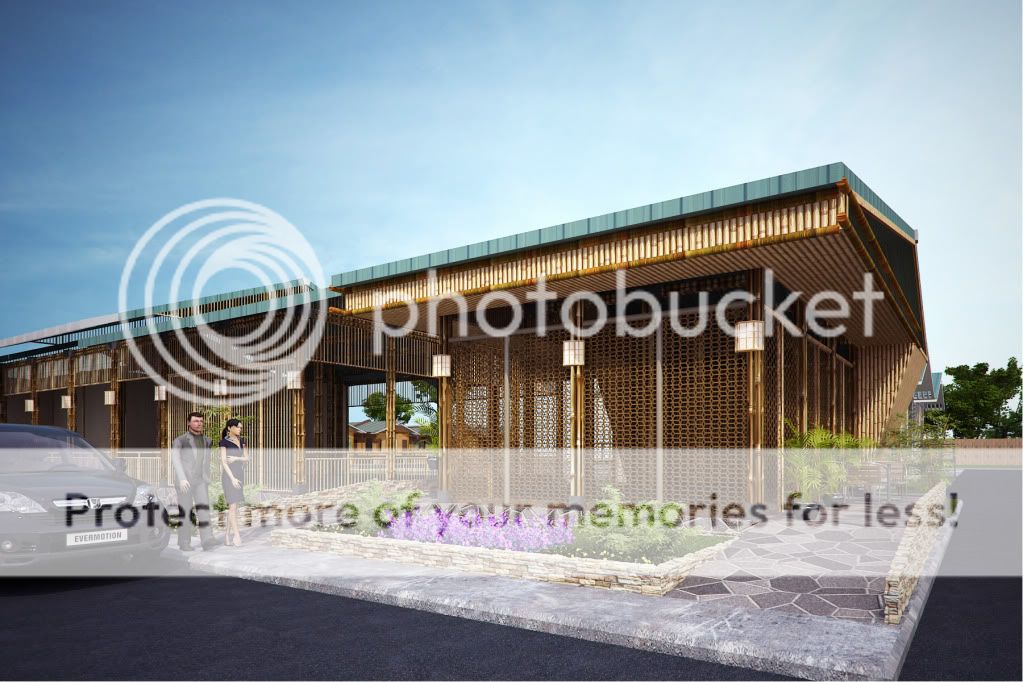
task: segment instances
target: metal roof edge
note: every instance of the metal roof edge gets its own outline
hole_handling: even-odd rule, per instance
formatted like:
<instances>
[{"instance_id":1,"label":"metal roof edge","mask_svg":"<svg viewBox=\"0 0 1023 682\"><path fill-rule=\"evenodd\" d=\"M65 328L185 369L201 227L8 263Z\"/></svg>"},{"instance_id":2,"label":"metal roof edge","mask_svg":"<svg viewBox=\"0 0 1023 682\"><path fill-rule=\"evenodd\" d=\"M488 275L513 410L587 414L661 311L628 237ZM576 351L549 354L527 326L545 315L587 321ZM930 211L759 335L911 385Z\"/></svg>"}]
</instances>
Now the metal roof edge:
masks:
<instances>
[{"instance_id":1,"label":"metal roof edge","mask_svg":"<svg viewBox=\"0 0 1023 682\"><path fill-rule=\"evenodd\" d=\"M466 245L335 274L331 279L331 286L336 288L364 284L444 266L474 261L535 247L551 245L590 236L732 207L747 203L778 198L789 194L810 191L831 185L846 177L852 188L915 240L916 232L855 174L843 161L829 164L637 207Z\"/></svg>"}]
</instances>

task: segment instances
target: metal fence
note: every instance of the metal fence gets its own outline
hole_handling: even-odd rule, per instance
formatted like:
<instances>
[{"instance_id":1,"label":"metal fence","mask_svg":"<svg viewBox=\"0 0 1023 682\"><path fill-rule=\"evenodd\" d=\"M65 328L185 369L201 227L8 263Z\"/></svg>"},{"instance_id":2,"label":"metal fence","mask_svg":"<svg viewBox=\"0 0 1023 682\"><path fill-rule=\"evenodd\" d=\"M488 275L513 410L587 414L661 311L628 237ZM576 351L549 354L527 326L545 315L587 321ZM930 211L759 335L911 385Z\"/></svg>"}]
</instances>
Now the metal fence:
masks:
<instances>
[{"instance_id":1,"label":"metal fence","mask_svg":"<svg viewBox=\"0 0 1023 682\"><path fill-rule=\"evenodd\" d=\"M364 451L350 450L315 450L306 452L305 460L307 489L311 491L329 489L374 480L414 481L427 479L435 472L435 468L431 468L430 455L426 452L414 454L402 454L392 451L383 451L371 454Z\"/></svg>"},{"instance_id":2,"label":"metal fence","mask_svg":"<svg viewBox=\"0 0 1023 682\"><path fill-rule=\"evenodd\" d=\"M436 465L426 451L411 454L398 451L318 450L305 450L305 476L309 492L376 480L418 481L427 479L436 474ZM291 492L294 488L294 452L286 449L254 449L246 466L246 484L255 484L263 492ZM169 453L165 457L160 450L119 450L107 454L125 462L125 471L129 476L157 486L173 482L175 478ZM219 465L215 462L211 465L215 468Z\"/></svg>"},{"instance_id":3,"label":"metal fence","mask_svg":"<svg viewBox=\"0 0 1023 682\"><path fill-rule=\"evenodd\" d=\"M169 471L163 472L164 460L160 450L118 450L110 455L125 462L125 472L130 476L155 486L163 485L166 481L173 480ZM167 463L169 467L169 457Z\"/></svg>"}]
</instances>

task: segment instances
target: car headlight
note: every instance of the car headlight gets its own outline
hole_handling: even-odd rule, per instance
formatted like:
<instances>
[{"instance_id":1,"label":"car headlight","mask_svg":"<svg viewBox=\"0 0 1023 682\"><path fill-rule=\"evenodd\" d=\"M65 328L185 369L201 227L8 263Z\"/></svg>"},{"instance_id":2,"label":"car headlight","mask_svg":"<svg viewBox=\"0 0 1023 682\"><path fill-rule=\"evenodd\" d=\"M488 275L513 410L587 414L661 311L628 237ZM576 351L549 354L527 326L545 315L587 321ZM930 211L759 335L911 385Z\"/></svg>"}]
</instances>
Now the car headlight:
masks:
<instances>
[{"instance_id":1,"label":"car headlight","mask_svg":"<svg viewBox=\"0 0 1023 682\"><path fill-rule=\"evenodd\" d=\"M0 492L0 512L8 512L25 514L36 513L46 513L46 510L36 501L22 494L15 492Z\"/></svg>"},{"instance_id":2,"label":"car headlight","mask_svg":"<svg viewBox=\"0 0 1023 682\"><path fill-rule=\"evenodd\" d=\"M132 506L143 507L151 503L156 501L156 493L152 486L146 485L142 485L137 488L135 497Z\"/></svg>"}]
</instances>

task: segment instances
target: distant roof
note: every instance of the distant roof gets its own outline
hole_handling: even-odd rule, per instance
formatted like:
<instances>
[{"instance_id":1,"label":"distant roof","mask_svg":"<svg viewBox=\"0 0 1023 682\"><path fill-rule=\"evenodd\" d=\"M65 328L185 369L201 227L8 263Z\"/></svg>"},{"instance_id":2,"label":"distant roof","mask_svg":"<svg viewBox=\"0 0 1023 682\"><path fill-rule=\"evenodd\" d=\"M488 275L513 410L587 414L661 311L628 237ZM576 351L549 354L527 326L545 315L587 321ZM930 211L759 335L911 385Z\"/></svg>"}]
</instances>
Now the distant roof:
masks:
<instances>
[{"instance_id":1,"label":"distant roof","mask_svg":"<svg viewBox=\"0 0 1023 682\"><path fill-rule=\"evenodd\" d=\"M177 318L177 324L183 328L196 327L195 311L201 312L204 321L208 323L249 316L287 307L289 303L297 305L308 302L325 301L339 296L328 288L318 288L312 283L295 281L273 284L274 296L269 295L268 287L250 288L167 304L153 306L149 312L157 331L170 331L174 326L173 318ZM72 346L80 348L104 344L123 339L124 335L121 324L122 316L115 313L54 326L6 338L0 339L0 348L33 343L54 344L73 340ZM145 323L147 309L139 308L125 312L123 317L131 326L131 336L143 336L149 334ZM0 354L0 359L8 357Z\"/></svg>"},{"instance_id":2,"label":"distant roof","mask_svg":"<svg viewBox=\"0 0 1023 682\"><path fill-rule=\"evenodd\" d=\"M348 425L352 428L366 434L377 434L386 431L386 422L381 420L363 420L365 421L351 423ZM418 427L414 425L399 423L395 425L400 429L405 429L416 435L419 435Z\"/></svg>"},{"instance_id":3,"label":"distant roof","mask_svg":"<svg viewBox=\"0 0 1023 682\"><path fill-rule=\"evenodd\" d=\"M360 285L387 278L553 244L597 234L630 228L649 223L686 217L755 201L769 200L793 193L810 191L833 185L843 178L848 180L850 188L891 221L907 236L916 241L918 233L909 225L843 163L839 162L628 209L439 251L433 253L335 274L330 282L333 287ZM485 230L477 226L465 226L470 234Z\"/></svg>"},{"instance_id":4,"label":"distant roof","mask_svg":"<svg viewBox=\"0 0 1023 682\"><path fill-rule=\"evenodd\" d=\"M914 392L913 397L914 401L932 402L938 400L943 394L943 388L941 383L943 375L941 372L931 372L929 362L925 366L925 372Z\"/></svg>"}]
</instances>

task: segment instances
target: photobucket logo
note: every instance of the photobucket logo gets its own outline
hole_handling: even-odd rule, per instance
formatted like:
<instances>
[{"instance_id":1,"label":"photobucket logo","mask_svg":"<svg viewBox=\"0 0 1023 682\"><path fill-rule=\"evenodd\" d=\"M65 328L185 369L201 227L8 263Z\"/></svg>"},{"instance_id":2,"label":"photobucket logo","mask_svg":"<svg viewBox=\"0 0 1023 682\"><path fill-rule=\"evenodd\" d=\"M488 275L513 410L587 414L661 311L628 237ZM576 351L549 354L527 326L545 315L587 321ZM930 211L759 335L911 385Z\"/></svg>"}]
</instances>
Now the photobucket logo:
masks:
<instances>
[{"instance_id":1,"label":"photobucket logo","mask_svg":"<svg viewBox=\"0 0 1023 682\"><path fill-rule=\"evenodd\" d=\"M655 334L667 316L671 332L686 338L700 336L712 322L728 336L735 337L741 334L727 312L737 306L754 305L762 301L754 293L743 290L725 291L714 305L710 305L710 291L698 291L696 305L682 309L679 291L669 291L666 311L662 299L644 289L628 290L626 270L617 270L612 311L601 294L590 291L576 291L563 298L556 323L575 337L584 339L597 335L613 320L616 335L641 338ZM446 301L457 306L457 335L467 336L471 309L474 323L486 337L504 337L521 332L524 305L536 304L535 335L545 337L548 326L546 303L559 297L548 289L546 279L541 276L534 287L519 297L509 291L499 290L484 293L473 309L465 296L456 292L437 293L426 300L426 332L436 337L439 305ZM884 294L875 288L873 275L865 272L861 289L852 292L851 301L842 292L827 290L805 297L802 316L809 331L822 338L837 338L847 333L854 305L862 307L862 335L868 339L874 336L875 304L884 299ZM378 293L373 305L374 325L373 352L379 355L384 352L384 337L400 338L407 335L419 326L421 314L419 302L406 295L386 300ZM781 301L776 300L774 272L765 268L762 300L763 306L764 336L775 335L775 322L787 334L800 338L804 331L789 312L804 296L802 292L791 292ZM486 310L496 306L507 308L509 315L504 326L497 327L488 320ZM384 310L404 307L407 315L403 324L393 325L384 321ZM573 314L578 303L589 303L590 318L581 324ZM642 302L649 313L627 316L626 309L635 302ZM429 270L427 277L429 291L438 291L436 270ZM692 324L685 325L682 318L690 318L694 312L696 317Z\"/></svg>"},{"instance_id":2,"label":"photobucket logo","mask_svg":"<svg viewBox=\"0 0 1023 682\"><path fill-rule=\"evenodd\" d=\"M211 394L232 405L247 405L278 391L303 371L322 338L327 312L326 305L308 305L318 299L319 290L313 284L327 281L311 245L291 223L265 206L237 199L210 199L187 204L163 216L138 240L122 271L118 299L122 333L135 361L156 384L165 386L168 392L191 403L209 403ZM199 304L204 289L214 277L237 270L260 283L240 299ZM234 318L229 309L258 305L266 312L258 324L227 336L211 325L219 319ZM151 355L141 349L135 335L148 336L163 366L154 368ZM128 315L128 295L137 291L143 286L143 309ZM172 331L180 351L172 353L161 334ZM191 300L180 308L175 304L156 306L153 301L178 301ZM182 280L187 277L193 284L183 297ZM145 333L140 335L140 320L144 321ZM156 296L158 286L167 292Z\"/></svg>"}]
</instances>

